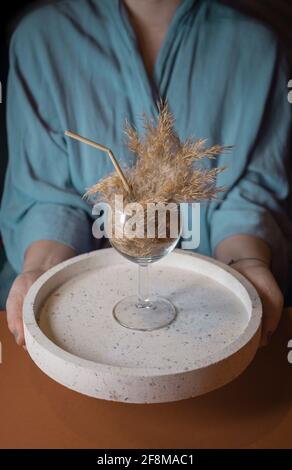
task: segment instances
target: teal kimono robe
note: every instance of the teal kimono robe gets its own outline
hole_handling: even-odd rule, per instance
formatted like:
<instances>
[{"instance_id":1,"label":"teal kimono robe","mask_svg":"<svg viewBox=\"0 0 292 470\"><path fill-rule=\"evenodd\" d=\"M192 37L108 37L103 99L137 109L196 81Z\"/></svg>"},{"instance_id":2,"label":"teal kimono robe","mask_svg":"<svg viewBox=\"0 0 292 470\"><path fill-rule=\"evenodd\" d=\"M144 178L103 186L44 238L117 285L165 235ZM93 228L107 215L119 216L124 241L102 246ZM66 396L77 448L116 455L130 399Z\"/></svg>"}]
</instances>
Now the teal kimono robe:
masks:
<instances>
[{"instance_id":1,"label":"teal kimono robe","mask_svg":"<svg viewBox=\"0 0 292 470\"><path fill-rule=\"evenodd\" d=\"M266 240L271 247L276 268L281 271L288 258L288 240L292 232L286 213L289 188L288 165L292 107L287 98L288 71L275 37L265 26L214 0L183 0L177 8L158 56L151 79L147 75L130 21L122 0L63 0L36 10L23 19L12 38L10 53L10 70L8 90L8 112L9 162L1 211L1 230L8 258L15 271L21 271L25 250L36 240L54 240L70 246L80 253L93 249L91 206L81 197L87 188L114 170L111 161L103 154L87 146L64 137L64 130L69 129L110 147L119 158L121 165L132 165L134 156L126 149L123 129L125 118L141 130L141 115L144 111L150 116L157 116L157 98L166 98L176 121L176 129L181 139L189 137L208 139L208 144L226 144L234 146L233 151L206 165L227 165L227 170L218 177L217 184L225 186L226 190L216 202L201 204L201 241L198 252L211 256L219 242L235 234L251 234Z\"/></svg>"}]
</instances>

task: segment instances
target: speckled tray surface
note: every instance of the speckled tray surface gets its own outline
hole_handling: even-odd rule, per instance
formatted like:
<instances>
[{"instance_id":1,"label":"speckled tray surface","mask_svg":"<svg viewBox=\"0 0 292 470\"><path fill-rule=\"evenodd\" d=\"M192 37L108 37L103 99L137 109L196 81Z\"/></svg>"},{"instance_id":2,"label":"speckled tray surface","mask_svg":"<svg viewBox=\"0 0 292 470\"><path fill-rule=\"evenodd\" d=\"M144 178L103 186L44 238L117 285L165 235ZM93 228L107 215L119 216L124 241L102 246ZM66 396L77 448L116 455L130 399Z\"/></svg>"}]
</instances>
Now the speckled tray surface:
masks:
<instances>
[{"instance_id":1,"label":"speckled tray surface","mask_svg":"<svg viewBox=\"0 0 292 470\"><path fill-rule=\"evenodd\" d=\"M244 370L253 358L259 344L261 317L261 304L255 289L237 272L211 259L180 250L176 250L168 256L150 267L151 285L152 292L169 298L179 311L176 319L170 326L151 332L134 331L121 326L113 319L112 312L113 305L124 296L136 293L138 267L121 256L113 249L108 248L77 257L60 264L41 276L31 288L25 300L24 309L24 322L26 346L33 360L46 374L60 383L78 392L98 398L135 403L147 403L171 401L197 396L219 387L235 378Z\"/></svg>"}]
</instances>

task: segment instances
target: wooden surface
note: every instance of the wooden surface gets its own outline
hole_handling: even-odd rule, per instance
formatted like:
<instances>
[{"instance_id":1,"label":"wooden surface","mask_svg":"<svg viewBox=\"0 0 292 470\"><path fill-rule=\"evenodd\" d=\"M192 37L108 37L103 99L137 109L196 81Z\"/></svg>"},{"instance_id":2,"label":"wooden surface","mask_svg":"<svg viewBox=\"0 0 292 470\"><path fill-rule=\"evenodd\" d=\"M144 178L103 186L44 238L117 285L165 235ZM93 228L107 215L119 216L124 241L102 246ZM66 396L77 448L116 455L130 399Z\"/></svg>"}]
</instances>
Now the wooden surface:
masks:
<instances>
[{"instance_id":1,"label":"wooden surface","mask_svg":"<svg viewBox=\"0 0 292 470\"><path fill-rule=\"evenodd\" d=\"M260 350L250 367L235 381L219 390L198 398L170 404L148 405L128 405L103 401L85 397L67 389L48 378L37 368L23 349L17 347L8 331L4 314L0 313L0 338L2 345L2 364L0 364L0 448L182 448L292 448L292 364L288 363L288 340L292 339L292 309L284 311L281 324L271 343L267 348Z\"/></svg>"}]
</instances>

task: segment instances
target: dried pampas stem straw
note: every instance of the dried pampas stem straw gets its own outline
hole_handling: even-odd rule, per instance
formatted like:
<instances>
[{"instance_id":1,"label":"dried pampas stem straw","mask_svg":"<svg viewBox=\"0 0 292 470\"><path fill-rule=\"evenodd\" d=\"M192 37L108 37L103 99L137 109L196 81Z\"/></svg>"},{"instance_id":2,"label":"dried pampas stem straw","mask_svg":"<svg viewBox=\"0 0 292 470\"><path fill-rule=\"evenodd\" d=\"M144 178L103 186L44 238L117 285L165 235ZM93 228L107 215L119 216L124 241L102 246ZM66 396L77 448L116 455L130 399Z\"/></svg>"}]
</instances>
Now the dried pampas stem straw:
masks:
<instances>
[{"instance_id":1,"label":"dried pampas stem straw","mask_svg":"<svg viewBox=\"0 0 292 470\"><path fill-rule=\"evenodd\" d=\"M65 131L64 134L69 137L71 138L79 141L95 148L107 153L111 160L118 174L121 179L124 186L130 196L132 192L128 182L121 168L112 151L108 148L102 145L84 137L76 133L69 131Z\"/></svg>"}]
</instances>

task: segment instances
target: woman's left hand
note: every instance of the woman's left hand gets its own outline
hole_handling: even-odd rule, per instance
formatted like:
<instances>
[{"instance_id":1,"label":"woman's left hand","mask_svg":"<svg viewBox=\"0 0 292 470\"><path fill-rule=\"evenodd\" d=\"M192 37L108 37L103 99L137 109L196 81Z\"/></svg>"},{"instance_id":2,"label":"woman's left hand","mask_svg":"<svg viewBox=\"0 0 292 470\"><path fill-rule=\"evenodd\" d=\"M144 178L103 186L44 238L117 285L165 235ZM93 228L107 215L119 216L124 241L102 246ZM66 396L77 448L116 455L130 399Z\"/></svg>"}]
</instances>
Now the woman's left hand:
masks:
<instances>
[{"instance_id":1,"label":"woman's left hand","mask_svg":"<svg viewBox=\"0 0 292 470\"><path fill-rule=\"evenodd\" d=\"M266 264L258 260L252 261L246 260L242 260L231 266L245 276L255 287L261 299L263 307L263 318L262 331L261 346L266 345L269 343L271 336L277 327L281 316L284 304L284 300L283 295L272 273Z\"/></svg>"}]
</instances>

